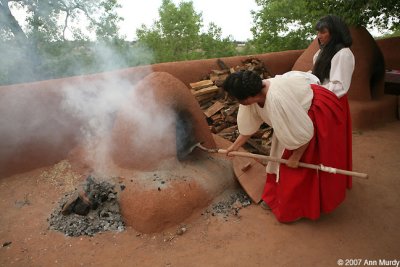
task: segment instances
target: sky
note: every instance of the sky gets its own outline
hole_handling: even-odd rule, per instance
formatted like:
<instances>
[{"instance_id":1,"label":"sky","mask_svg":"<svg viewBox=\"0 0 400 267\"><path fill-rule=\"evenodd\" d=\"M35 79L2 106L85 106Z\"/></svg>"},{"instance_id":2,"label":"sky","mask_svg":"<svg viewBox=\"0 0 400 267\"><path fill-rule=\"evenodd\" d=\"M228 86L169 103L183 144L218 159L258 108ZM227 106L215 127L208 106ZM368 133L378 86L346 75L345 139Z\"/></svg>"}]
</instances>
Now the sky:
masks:
<instances>
[{"instance_id":1,"label":"sky","mask_svg":"<svg viewBox=\"0 0 400 267\"><path fill-rule=\"evenodd\" d=\"M235 41L245 41L252 38L252 34L250 30L253 24L253 20L251 14L251 10L258 10L258 6L256 5L254 0L192 0L194 9L198 13L202 12L203 24L207 29L209 23L213 22L222 29L222 37L232 36ZM158 10L162 4L162 0L141 0L139 5L137 1L127 0L118 0L122 7L119 11L119 15L124 18L124 22L120 24L120 33L126 36L128 41L135 39L136 29L144 24L150 28L154 21L159 19L159 15ZM181 2L189 2L180 0L171 0L176 6Z\"/></svg>"},{"instance_id":2,"label":"sky","mask_svg":"<svg viewBox=\"0 0 400 267\"><path fill-rule=\"evenodd\" d=\"M204 31L207 29L210 22L214 22L217 26L221 28L223 38L230 36L237 41L245 41L249 39L253 39L250 29L253 25L253 19L250 11L258 11L259 9L254 0L192 0L195 12L202 13ZM120 30L120 35L126 36L126 40L131 41L136 39L136 30L143 24L149 27L153 26L154 21L159 20L159 14L158 10L162 4L162 0L144 0L140 2L132 0L118 0L122 7L118 10L118 14L125 20L119 24ZM21 25L25 25L25 11L13 9L13 13ZM367 28L374 37L380 36L385 32L380 32L373 28ZM187 2L190 0L170 0L177 6L182 2ZM70 33L67 30L67 39Z\"/></svg>"}]
</instances>

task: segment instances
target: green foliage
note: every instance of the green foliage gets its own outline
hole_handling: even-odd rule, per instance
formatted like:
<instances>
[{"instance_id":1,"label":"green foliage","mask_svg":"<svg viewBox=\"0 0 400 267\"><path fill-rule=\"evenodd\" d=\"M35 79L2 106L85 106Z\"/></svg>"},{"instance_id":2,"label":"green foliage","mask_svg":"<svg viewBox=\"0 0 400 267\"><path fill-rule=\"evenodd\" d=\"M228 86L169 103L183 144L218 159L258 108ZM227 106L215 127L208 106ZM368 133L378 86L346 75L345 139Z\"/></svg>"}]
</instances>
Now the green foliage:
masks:
<instances>
[{"instance_id":1,"label":"green foliage","mask_svg":"<svg viewBox=\"0 0 400 267\"><path fill-rule=\"evenodd\" d=\"M222 38L222 31L220 27L213 23L209 23L208 32L201 34L200 38L201 42L200 45L202 53L202 58L214 58L228 56L233 56L237 54L236 47L235 43L230 36L226 38Z\"/></svg>"},{"instance_id":2,"label":"green foliage","mask_svg":"<svg viewBox=\"0 0 400 267\"><path fill-rule=\"evenodd\" d=\"M136 31L138 42L147 46L153 50L156 62L164 62L180 60L187 60L195 58L196 50L200 48L199 44L200 40L199 34L202 24L201 14L197 14L194 10L192 2L181 2L178 7L169 0L163 0L162 4L159 10L160 19L154 23L152 27L148 28L144 25Z\"/></svg>"},{"instance_id":3,"label":"green foliage","mask_svg":"<svg viewBox=\"0 0 400 267\"><path fill-rule=\"evenodd\" d=\"M205 58L209 58L225 56L231 56L237 54L234 44L231 37L225 38L221 37L221 29L213 23L210 24L206 33L201 33L202 26L202 14L195 12L192 1L186 2L181 2L178 7L169 0L164 0L159 10L160 19L150 28L144 25L136 31L137 38L139 43L150 48L153 52L155 62L165 62Z\"/></svg>"},{"instance_id":4,"label":"green foliage","mask_svg":"<svg viewBox=\"0 0 400 267\"><path fill-rule=\"evenodd\" d=\"M303 49L309 44L312 37L313 25L311 22L315 20L316 13L307 11L307 0L255 0L256 2L261 8L259 12L253 12L254 25L252 29L254 37L252 42L257 52L278 51L296 49Z\"/></svg>"},{"instance_id":5,"label":"green foliage","mask_svg":"<svg viewBox=\"0 0 400 267\"><path fill-rule=\"evenodd\" d=\"M0 84L6 84L24 82L90 73L103 71L130 66L134 64L141 64L148 59L138 54L131 44L122 40L118 35L118 28L117 23L122 19L116 14L116 9L120 6L116 0L87 1L81 0L61 0L47 1L25 0L14 0L8 1L0 0L0 36L5 37L0 40L0 56L2 60L0 67ZM22 28L12 14L10 7L26 10L26 27ZM66 41L66 32L68 28L73 34L74 41ZM97 42L88 41L92 36L87 35L91 32L97 35ZM82 32L82 24L87 24L87 33ZM74 22L77 26L73 27Z\"/></svg>"},{"instance_id":6,"label":"green foliage","mask_svg":"<svg viewBox=\"0 0 400 267\"><path fill-rule=\"evenodd\" d=\"M98 40L105 40L110 41L114 40L116 41L121 39L118 35L119 29L117 25L119 22L123 20L121 17L119 17L116 11L117 8L121 7L117 2L117 0L109 0L107 1L100 2L100 6L99 6L102 10L98 19L94 21L92 19L91 27L95 28L96 36Z\"/></svg>"},{"instance_id":7,"label":"green foliage","mask_svg":"<svg viewBox=\"0 0 400 267\"><path fill-rule=\"evenodd\" d=\"M315 36L314 25L321 17L330 14L335 14L343 18L349 25L368 26L373 25L379 29L387 29L394 30L399 29L400 7L400 1L392 0L380 1L382 0L321 0L317 1L311 0L255 0L257 4L261 9L257 12L253 12L254 25L252 29L254 37L252 44L257 52L264 52L277 51L306 48L310 42Z\"/></svg>"},{"instance_id":8,"label":"green foliage","mask_svg":"<svg viewBox=\"0 0 400 267\"><path fill-rule=\"evenodd\" d=\"M367 27L369 25L373 25L379 29L395 30L399 28L400 10L400 2L397 0L346 0L325 0L321 1L308 1L307 6L308 8L316 10L321 10L326 14L335 14L339 15L347 21L350 25L354 25Z\"/></svg>"},{"instance_id":9,"label":"green foliage","mask_svg":"<svg viewBox=\"0 0 400 267\"><path fill-rule=\"evenodd\" d=\"M116 25L120 19L116 14L115 9L121 6L114 0L89 1L81 0L56 0L48 1L26 0L0 0L0 29L3 31L11 31L16 38L18 34L33 39L38 40L57 41L66 39L66 31L76 32L77 28L83 28L84 23L76 23L82 22L82 18L87 18L87 31L93 31L103 36L113 35L112 32L116 33L118 29ZM26 11L26 28L23 30L10 11L9 7ZM74 37L82 36L84 40L86 36L80 32L79 34L75 34ZM74 22L76 26L73 26Z\"/></svg>"}]
</instances>

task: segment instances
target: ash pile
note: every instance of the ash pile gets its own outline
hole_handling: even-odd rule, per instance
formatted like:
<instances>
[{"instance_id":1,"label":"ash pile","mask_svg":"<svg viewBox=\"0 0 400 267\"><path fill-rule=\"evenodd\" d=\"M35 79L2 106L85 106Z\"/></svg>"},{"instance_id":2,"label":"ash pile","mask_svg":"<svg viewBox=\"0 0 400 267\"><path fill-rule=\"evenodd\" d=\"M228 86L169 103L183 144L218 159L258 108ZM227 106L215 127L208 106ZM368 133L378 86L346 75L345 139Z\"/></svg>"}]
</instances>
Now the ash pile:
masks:
<instances>
[{"instance_id":1,"label":"ash pile","mask_svg":"<svg viewBox=\"0 0 400 267\"><path fill-rule=\"evenodd\" d=\"M123 231L125 227L120 210L118 200L118 192L115 185L105 181L99 181L92 176L88 176L83 184L72 192L68 193L59 201L57 206L48 219L49 225L49 229L59 231L68 236L78 236L85 235L92 236L97 233L108 231ZM122 184L120 189L123 190Z\"/></svg>"},{"instance_id":2,"label":"ash pile","mask_svg":"<svg viewBox=\"0 0 400 267\"><path fill-rule=\"evenodd\" d=\"M226 200L220 201L211 205L211 208L206 209L206 213L210 214L212 216L221 216L226 219L230 216L232 215L234 216L238 216L240 210L252 204L252 202L250 198L243 189L238 189L240 190L236 192L229 195L229 196Z\"/></svg>"}]
</instances>

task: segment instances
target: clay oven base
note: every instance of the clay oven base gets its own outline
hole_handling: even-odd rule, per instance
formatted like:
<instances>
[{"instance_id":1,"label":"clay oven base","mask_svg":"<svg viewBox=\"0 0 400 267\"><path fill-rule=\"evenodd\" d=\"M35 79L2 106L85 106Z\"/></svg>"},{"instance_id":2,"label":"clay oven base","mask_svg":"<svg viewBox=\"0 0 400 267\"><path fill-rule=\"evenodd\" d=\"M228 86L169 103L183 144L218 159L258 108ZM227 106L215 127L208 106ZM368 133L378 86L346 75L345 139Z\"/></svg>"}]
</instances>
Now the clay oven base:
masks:
<instances>
[{"instance_id":1,"label":"clay oven base","mask_svg":"<svg viewBox=\"0 0 400 267\"><path fill-rule=\"evenodd\" d=\"M165 229L182 223L197 212L200 217L200 210L208 205L224 191L238 186L234 176L231 161L220 155L210 155L205 152L196 151L183 163L166 169L149 172L134 172L131 180L125 183L126 188L120 193L120 206L125 224L132 227L139 232L146 233L159 232Z\"/></svg>"}]
</instances>

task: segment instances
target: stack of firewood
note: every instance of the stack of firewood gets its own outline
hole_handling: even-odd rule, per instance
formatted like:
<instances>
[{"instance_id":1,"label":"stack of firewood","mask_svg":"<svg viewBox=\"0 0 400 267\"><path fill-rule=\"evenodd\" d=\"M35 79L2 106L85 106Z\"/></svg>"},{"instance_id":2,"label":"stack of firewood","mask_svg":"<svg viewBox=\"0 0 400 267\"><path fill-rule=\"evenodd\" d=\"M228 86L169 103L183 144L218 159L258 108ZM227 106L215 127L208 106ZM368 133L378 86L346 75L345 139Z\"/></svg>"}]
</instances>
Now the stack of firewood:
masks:
<instances>
[{"instance_id":1,"label":"stack of firewood","mask_svg":"<svg viewBox=\"0 0 400 267\"><path fill-rule=\"evenodd\" d=\"M227 95L222 88L222 84L230 73L240 70L252 70L258 72L263 79L271 77L271 75L265 67L262 61L254 57L250 57L242 62L242 64L234 67L228 67L222 60L218 59L217 63L221 69L217 70L212 70L210 74L201 81L190 84L192 94L194 95L204 113L212 133L216 134L234 143L239 134L236 119L239 106L238 102ZM273 129L264 123L260 128L247 142L245 149L251 152L265 155L269 154L272 133Z\"/></svg>"}]
</instances>

